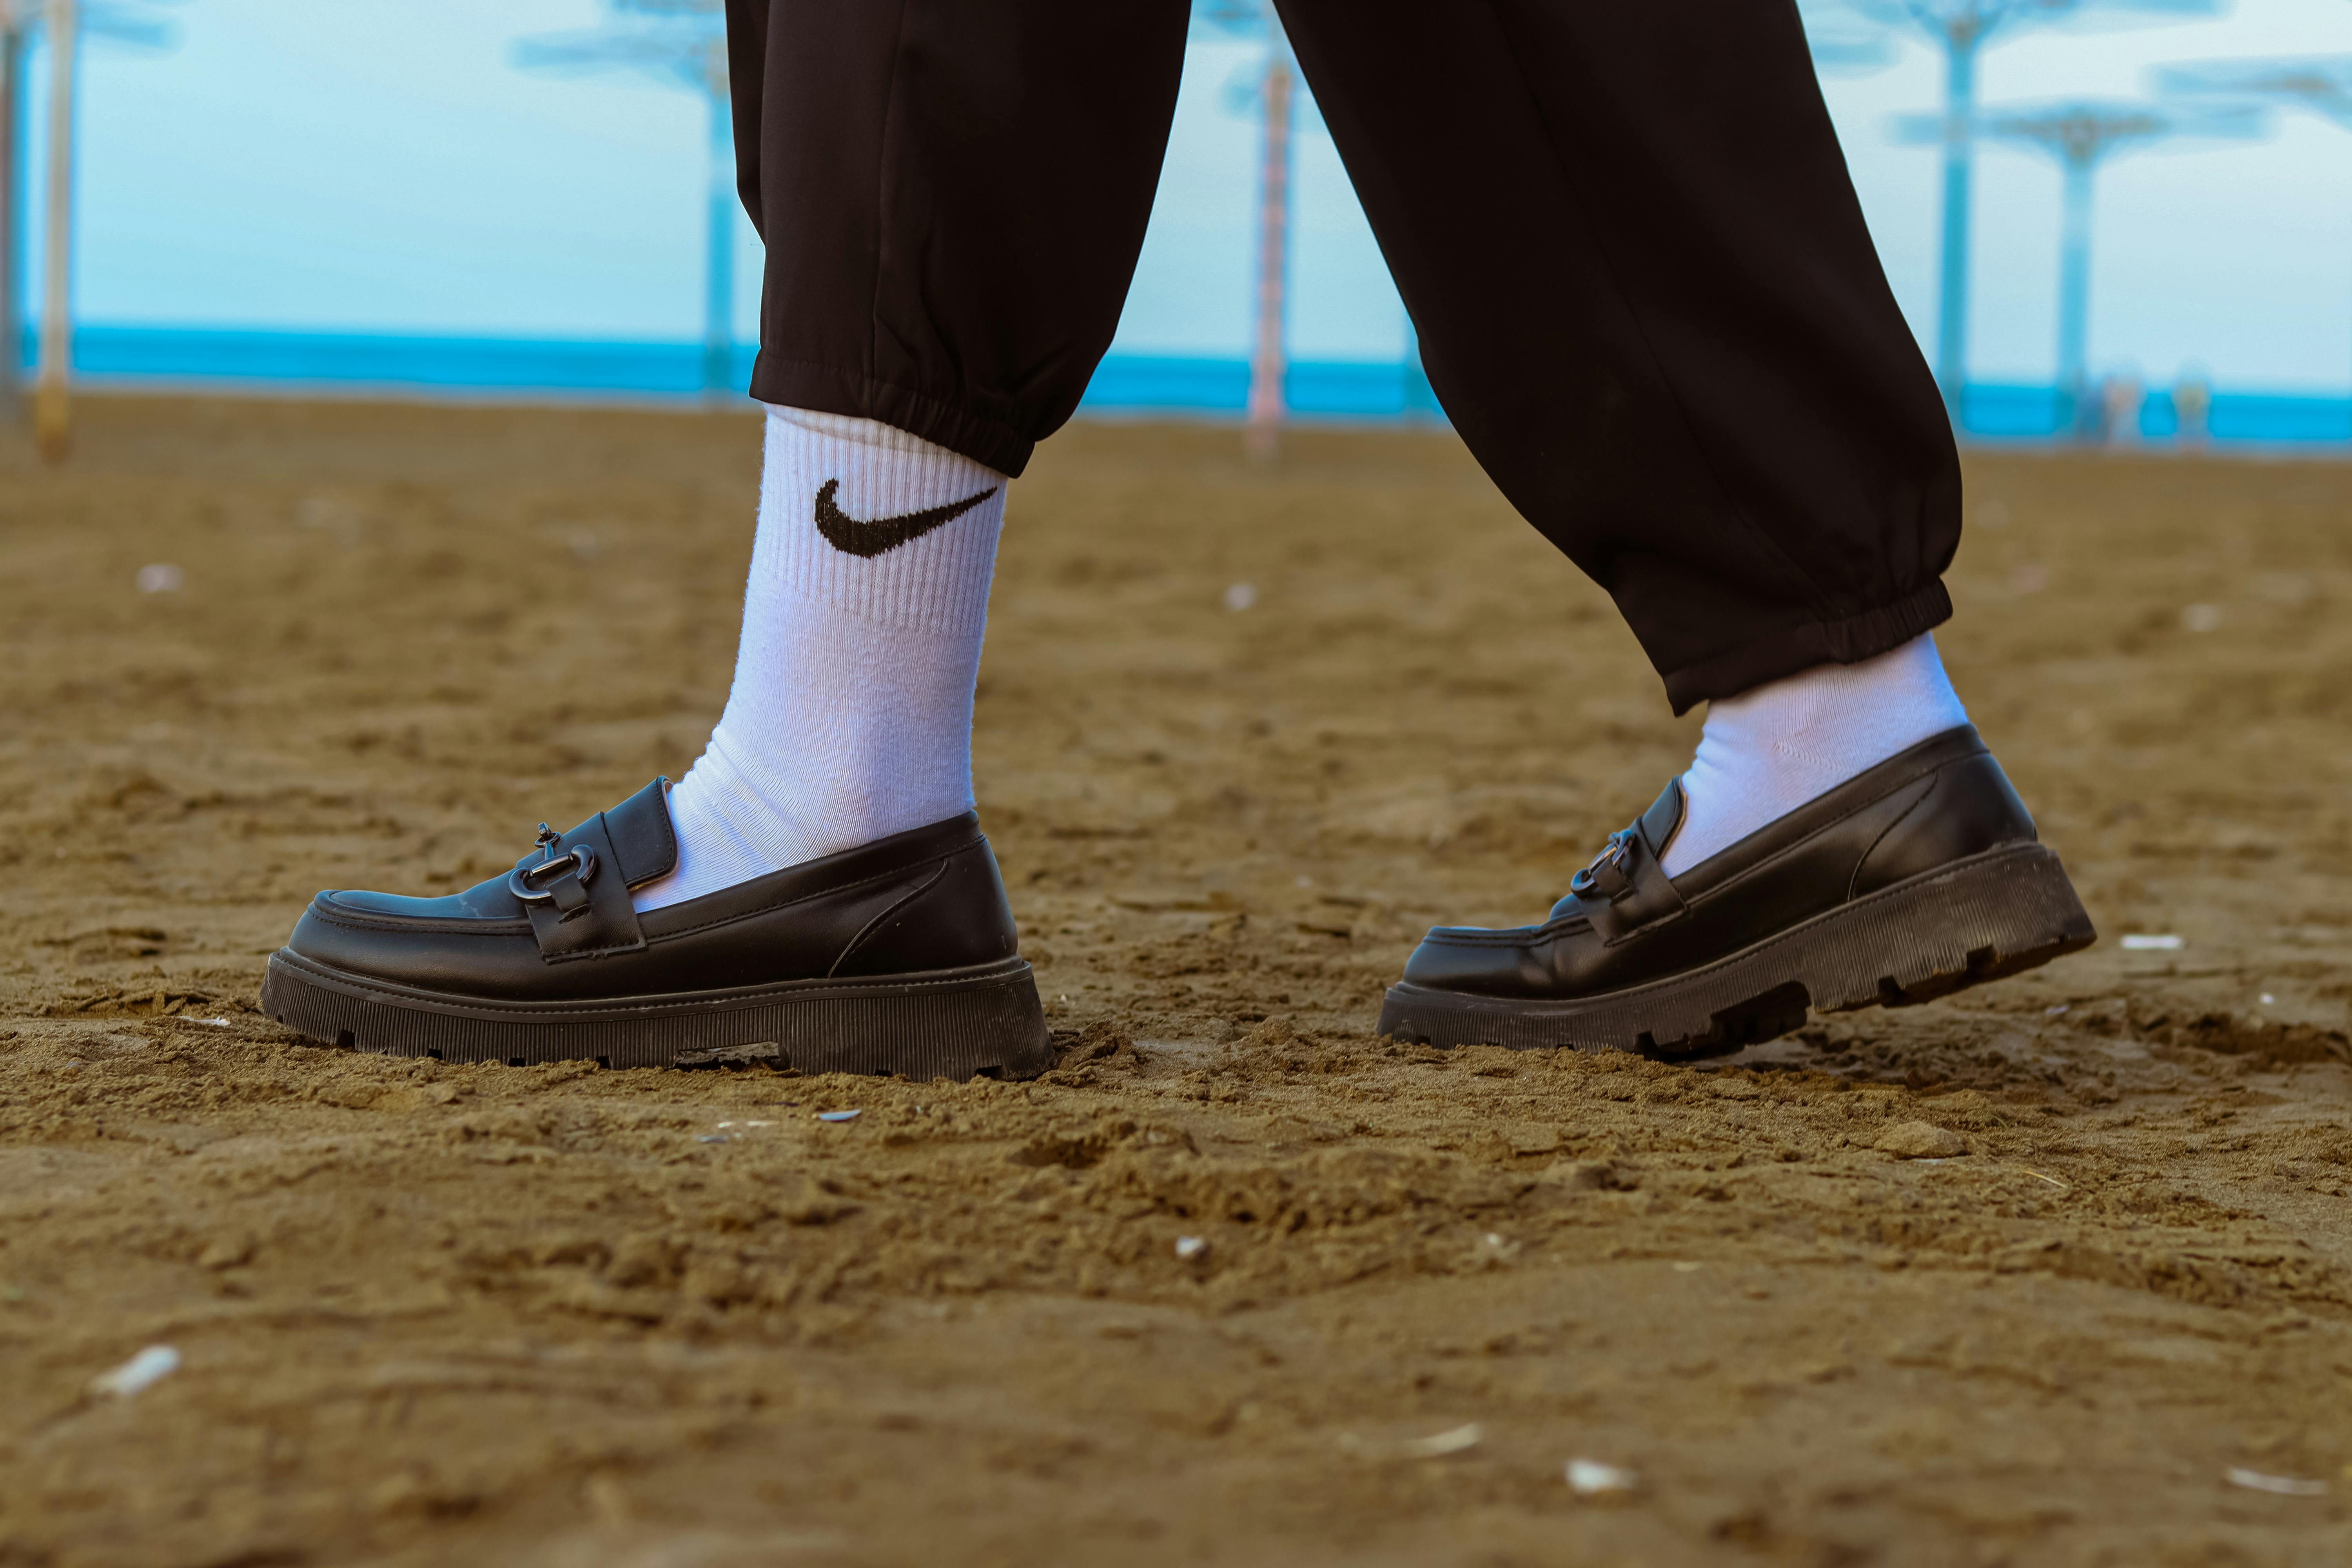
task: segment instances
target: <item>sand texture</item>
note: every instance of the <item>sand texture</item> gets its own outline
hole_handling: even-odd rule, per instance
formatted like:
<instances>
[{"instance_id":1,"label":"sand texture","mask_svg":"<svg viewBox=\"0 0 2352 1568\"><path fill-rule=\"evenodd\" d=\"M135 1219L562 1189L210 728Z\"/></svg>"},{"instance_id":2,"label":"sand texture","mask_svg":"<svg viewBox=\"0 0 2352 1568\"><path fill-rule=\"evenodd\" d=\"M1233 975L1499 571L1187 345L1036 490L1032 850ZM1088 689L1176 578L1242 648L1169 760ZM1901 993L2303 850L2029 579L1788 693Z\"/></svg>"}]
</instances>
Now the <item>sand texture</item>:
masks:
<instances>
[{"instance_id":1,"label":"sand texture","mask_svg":"<svg viewBox=\"0 0 2352 1568\"><path fill-rule=\"evenodd\" d=\"M255 1012L262 964L319 887L450 891L512 863L541 818L564 826L691 762L725 694L751 525L759 433L746 416L93 400L68 468L0 448L0 1565L740 1568L772 1563L2342 1564L2352 1549L2352 467L2148 458L1976 457L1946 654L1961 692L2078 882L2104 938L2089 953L1943 1004L1845 1016L1719 1063L1399 1047L1372 1036L1381 991L1427 924L1524 921L1684 763L1692 742L1606 600L1518 521L1445 436L1307 434L1259 470L1226 430L1090 426L1056 437L1014 489L979 703L978 790L1065 1054L1040 1083L924 1084L734 1070L457 1068L311 1047Z\"/></svg>"}]
</instances>

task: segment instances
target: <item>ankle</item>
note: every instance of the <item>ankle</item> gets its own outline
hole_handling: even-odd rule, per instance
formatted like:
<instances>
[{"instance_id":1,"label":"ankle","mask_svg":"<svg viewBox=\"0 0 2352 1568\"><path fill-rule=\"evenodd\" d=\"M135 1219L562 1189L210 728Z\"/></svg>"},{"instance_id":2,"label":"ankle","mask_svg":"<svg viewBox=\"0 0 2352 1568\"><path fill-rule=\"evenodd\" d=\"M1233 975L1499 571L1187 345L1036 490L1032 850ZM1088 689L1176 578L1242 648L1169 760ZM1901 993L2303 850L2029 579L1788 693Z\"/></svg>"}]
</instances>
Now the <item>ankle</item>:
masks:
<instances>
[{"instance_id":1,"label":"ankle","mask_svg":"<svg viewBox=\"0 0 2352 1568\"><path fill-rule=\"evenodd\" d=\"M1966 710L1954 692L1930 635L1925 635L1887 652L1851 665L1825 665L1710 704L1696 756L1683 778L1685 816L1662 859L1668 876L1678 874L1853 776L1922 741L1968 722Z\"/></svg>"}]
</instances>

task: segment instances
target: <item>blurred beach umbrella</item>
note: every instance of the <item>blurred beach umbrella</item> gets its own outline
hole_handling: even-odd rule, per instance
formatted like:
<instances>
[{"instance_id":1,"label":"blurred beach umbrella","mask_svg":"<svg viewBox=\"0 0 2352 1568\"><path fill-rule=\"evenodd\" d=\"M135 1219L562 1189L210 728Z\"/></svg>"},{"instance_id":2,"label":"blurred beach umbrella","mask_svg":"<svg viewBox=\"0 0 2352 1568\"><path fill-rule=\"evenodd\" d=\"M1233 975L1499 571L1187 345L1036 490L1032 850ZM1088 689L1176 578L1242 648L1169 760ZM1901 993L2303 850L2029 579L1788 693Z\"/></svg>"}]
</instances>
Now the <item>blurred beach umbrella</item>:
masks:
<instances>
[{"instance_id":1,"label":"blurred beach umbrella","mask_svg":"<svg viewBox=\"0 0 2352 1568\"><path fill-rule=\"evenodd\" d=\"M2267 106L2303 110L2352 131L2352 55L2293 58L2221 60L2189 63L2157 68L2150 76L2158 93L2184 101Z\"/></svg>"},{"instance_id":2,"label":"blurred beach umbrella","mask_svg":"<svg viewBox=\"0 0 2352 1568\"><path fill-rule=\"evenodd\" d=\"M2167 97L2296 108L2310 110L2352 130L2352 55L2291 59L2219 60L2158 68L2151 74L2157 89Z\"/></svg>"},{"instance_id":3,"label":"blurred beach umbrella","mask_svg":"<svg viewBox=\"0 0 2352 1568\"><path fill-rule=\"evenodd\" d=\"M524 39L515 47L513 60L521 68L575 73L617 68L633 69L704 94L708 115L705 301L702 382L708 395L732 391L734 222L737 203L727 59L724 0L604 0L612 19L604 28Z\"/></svg>"},{"instance_id":4,"label":"blurred beach umbrella","mask_svg":"<svg viewBox=\"0 0 2352 1568\"><path fill-rule=\"evenodd\" d=\"M2063 174L2058 320L2057 384L2064 417L2073 435L2083 439L2095 427L2087 372L2087 336L2094 178L2100 163L2120 153L2164 142L2253 139L2263 132L2267 117L2252 106L2096 100L2002 106L1977 110L1971 125L1975 137L2027 147L2057 159ZM1895 128L1898 140L1926 143L1943 142L1949 126L1946 116L1922 114L1899 118Z\"/></svg>"},{"instance_id":5,"label":"blurred beach umbrella","mask_svg":"<svg viewBox=\"0 0 2352 1568\"><path fill-rule=\"evenodd\" d=\"M83 34L150 47L166 47L174 37L170 25L130 0L86 0L61 7L48 0L0 0L0 423L13 423L21 416L26 225L24 212L26 92L24 63L34 35L52 28L53 16L61 11L68 21L56 30L68 46L52 58L47 253L49 279L45 314L43 364L56 373L48 406L55 427L45 438L45 448L61 455L66 434L65 374L69 360L71 159L76 44Z\"/></svg>"},{"instance_id":6,"label":"blurred beach umbrella","mask_svg":"<svg viewBox=\"0 0 2352 1568\"><path fill-rule=\"evenodd\" d=\"M1860 14L1840 0L1800 0L1800 16L1817 71L1825 74L1863 74L1890 66L1900 54L1888 26L1884 21Z\"/></svg>"},{"instance_id":7,"label":"blurred beach umbrella","mask_svg":"<svg viewBox=\"0 0 2352 1568\"><path fill-rule=\"evenodd\" d=\"M1286 416L1286 293L1291 205L1291 151L1299 87L1297 67L1271 0L1196 0L1192 16L1197 26L1213 34L1263 42L1263 57L1245 80L1234 84L1227 98L1241 107L1255 106L1261 122L1258 220L1254 338L1244 433L1245 447L1254 457L1272 457ZM1415 352L1407 380L1419 370Z\"/></svg>"},{"instance_id":8,"label":"blurred beach umbrella","mask_svg":"<svg viewBox=\"0 0 2352 1568\"><path fill-rule=\"evenodd\" d=\"M1977 56L1983 46L2033 26L2095 19L2126 21L2146 17L2176 17L2214 14L2221 0L1842 0L1862 17L1923 37L1945 55L1946 94L1939 141L1943 149L1938 321L1936 363L1937 379L1956 425L1959 423L1965 370L1972 182L1972 118L1975 110Z\"/></svg>"}]
</instances>

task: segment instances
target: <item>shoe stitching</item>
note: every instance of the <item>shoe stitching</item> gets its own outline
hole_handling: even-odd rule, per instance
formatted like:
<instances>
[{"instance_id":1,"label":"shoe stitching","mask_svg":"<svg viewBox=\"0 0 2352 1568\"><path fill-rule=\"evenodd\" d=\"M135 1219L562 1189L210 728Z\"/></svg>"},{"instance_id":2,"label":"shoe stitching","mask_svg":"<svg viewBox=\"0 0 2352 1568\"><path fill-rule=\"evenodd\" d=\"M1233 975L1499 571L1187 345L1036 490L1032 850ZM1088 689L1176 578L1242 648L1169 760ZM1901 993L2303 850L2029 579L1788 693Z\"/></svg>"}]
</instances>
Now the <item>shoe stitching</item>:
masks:
<instances>
[{"instance_id":1,"label":"shoe stitching","mask_svg":"<svg viewBox=\"0 0 2352 1568\"><path fill-rule=\"evenodd\" d=\"M1919 798L1903 812L1874 837L1857 860L1849 878L1844 902L1851 903L1857 898L1856 890L1862 871L1867 865L1871 857L1888 837L1934 798L1943 782L1940 770Z\"/></svg>"},{"instance_id":2,"label":"shoe stitching","mask_svg":"<svg viewBox=\"0 0 2352 1568\"><path fill-rule=\"evenodd\" d=\"M532 930L526 917L496 917L408 916L360 910L315 900L309 912L328 922L351 929L463 934L505 934L528 933Z\"/></svg>"},{"instance_id":3,"label":"shoe stitching","mask_svg":"<svg viewBox=\"0 0 2352 1568\"><path fill-rule=\"evenodd\" d=\"M825 978L831 979L837 975L841 966L883 921L936 886L944 877L948 862L943 858L932 875L877 913L865 924L842 950L826 972Z\"/></svg>"}]
</instances>

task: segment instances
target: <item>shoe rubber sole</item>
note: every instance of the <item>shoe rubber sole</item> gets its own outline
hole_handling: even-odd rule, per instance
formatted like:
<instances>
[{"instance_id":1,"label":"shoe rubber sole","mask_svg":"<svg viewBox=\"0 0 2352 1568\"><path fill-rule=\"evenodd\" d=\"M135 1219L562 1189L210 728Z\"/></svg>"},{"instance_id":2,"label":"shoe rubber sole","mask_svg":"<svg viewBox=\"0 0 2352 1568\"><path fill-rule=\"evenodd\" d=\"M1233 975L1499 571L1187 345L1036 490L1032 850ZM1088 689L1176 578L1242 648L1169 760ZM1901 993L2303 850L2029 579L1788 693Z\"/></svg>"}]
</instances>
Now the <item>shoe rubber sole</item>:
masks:
<instances>
[{"instance_id":1,"label":"shoe rubber sole","mask_svg":"<svg viewBox=\"0 0 2352 1568\"><path fill-rule=\"evenodd\" d=\"M614 1068L761 1062L809 1073L902 1074L913 1079L1034 1077L1052 1064L1053 1051L1030 964L1017 958L985 966L869 978L814 980L713 992L616 998L593 1003L500 1003L409 987L320 965L286 948L271 957L260 996L264 1013L313 1040L373 1053L514 1065L593 1059Z\"/></svg>"},{"instance_id":2,"label":"shoe rubber sole","mask_svg":"<svg viewBox=\"0 0 2352 1568\"><path fill-rule=\"evenodd\" d=\"M1610 993L1558 1002L1490 997L1399 983L1388 991L1379 1026L1381 1034L1441 1047L1486 1043L1513 1048L1619 1049L1663 1059L1726 1054L1787 1034L1818 1013L1916 1005L2033 968L2094 943L2096 932L2054 853L2035 843L1987 851L1843 905L1700 968Z\"/></svg>"}]
</instances>

